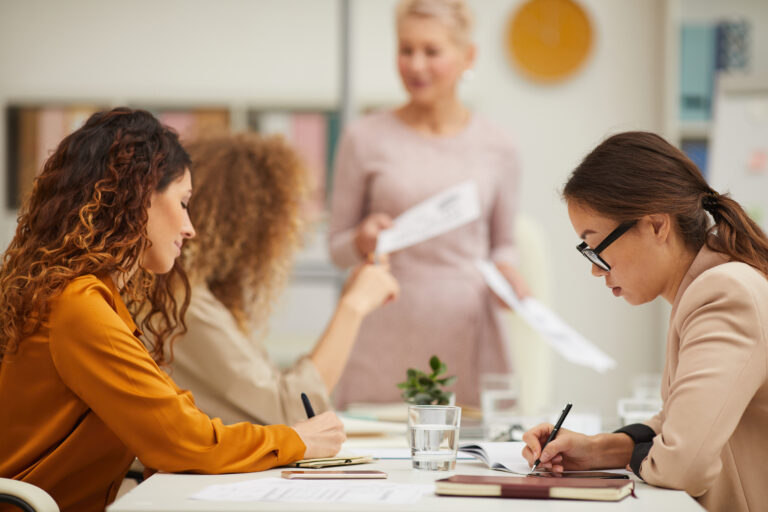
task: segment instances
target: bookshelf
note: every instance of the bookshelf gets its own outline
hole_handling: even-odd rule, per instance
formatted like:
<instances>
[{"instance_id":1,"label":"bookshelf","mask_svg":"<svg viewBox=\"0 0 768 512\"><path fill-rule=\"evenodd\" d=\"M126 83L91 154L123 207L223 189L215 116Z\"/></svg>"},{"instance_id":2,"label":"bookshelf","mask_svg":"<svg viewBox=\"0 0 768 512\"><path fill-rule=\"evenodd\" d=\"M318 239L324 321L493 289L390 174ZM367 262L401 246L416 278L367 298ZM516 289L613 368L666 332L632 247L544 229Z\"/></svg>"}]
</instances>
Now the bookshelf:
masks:
<instances>
[{"instance_id":1,"label":"bookshelf","mask_svg":"<svg viewBox=\"0 0 768 512\"><path fill-rule=\"evenodd\" d=\"M303 158L310 174L310 196L306 211L309 221L302 249L296 255L291 278L272 315L265 340L268 352L279 365L285 366L295 360L297 354L308 351L325 327L333 312L345 273L334 267L329 258L325 240L328 201L335 150L340 132L340 113L335 106L311 104L276 104L241 103L230 105L215 102L123 101L75 101L57 100L8 102L4 113L6 129L6 187L5 210L14 213L30 190L35 176L61 139L83 124L93 112L121 105L148 110L178 132L182 141L207 132L225 129L283 135ZM298 311L302 321L296 322Z\"/></svg>"},{"instance_id":2,"label":"bookshelf","mask_svg":"<svg viewBox=\"0 0 768 512\"><path fill-rule=\"evenodd\" d=\"M768 52L763 48L768 26L768 9L760 2L749 0L735 0L728 2L713 0L666 0L665 65L664 131L669 140L685 151L708 177L713 127L714 101L718 91L718 84L721 76L748 76L755 73L765 73L768 68Z\"/></svg>"},{"instance_id":3,"label":"bookshelf","mask_svg":"<svg viewBox=\"0 0 768 512\"><path fill-rule=\"evenodd\" d=\"M281 135L295 148L305 161L310 177L311 194L307 213L312 221L322 221L325 215L327 194L332 177L332 165L340 128L339 110L328 107L304 106L273 106L247 105L235 107L211 104L189 105L171 105L149 102L124 102L128 107L148 109L163 123L174 128L179 134L182 141L212 131L228 129L234 131L248 131ZM104 102L53 102L11 103L5 108L6 131L6 210L16 210L29 191L34 177L41 169L44 162L62 138L83 124L92 113L108 108L118 103Z\"/></svg>"}]
</instances>

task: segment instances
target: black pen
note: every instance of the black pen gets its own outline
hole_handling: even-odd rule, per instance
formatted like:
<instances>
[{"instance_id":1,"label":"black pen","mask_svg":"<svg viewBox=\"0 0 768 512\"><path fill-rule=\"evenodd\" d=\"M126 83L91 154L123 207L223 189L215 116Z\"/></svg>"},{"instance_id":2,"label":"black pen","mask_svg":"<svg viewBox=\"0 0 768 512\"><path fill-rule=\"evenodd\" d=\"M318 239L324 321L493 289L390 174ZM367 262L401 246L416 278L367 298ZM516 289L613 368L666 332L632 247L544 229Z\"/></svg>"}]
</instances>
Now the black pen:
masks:
<instances>
[{"instance_id":1,"label":"black pen","mask_svg":"<svg viewBox=\"0 0 768 512\"><path fill-rule=\"evenodd\" d=\"M568 403L563 410L558 420L545 443L543 445L541 449L542 453L547 444L551 442L556 436L572 406L572 404ZM540 463L540 458L537 458L529 474L534 472Z\"/></svg>"},{"instance_id":2,"label":"black pen","mask_svg":"<svg viewBox=\"0 0 768 512\"><path fill-rule=\"evenodd\" d=\"M302 391L301 396L302 401L306 412L307 417L310 418L314 417L315 415L314 411L307 395L303 392Z\"/></svg>"}]
</instances>

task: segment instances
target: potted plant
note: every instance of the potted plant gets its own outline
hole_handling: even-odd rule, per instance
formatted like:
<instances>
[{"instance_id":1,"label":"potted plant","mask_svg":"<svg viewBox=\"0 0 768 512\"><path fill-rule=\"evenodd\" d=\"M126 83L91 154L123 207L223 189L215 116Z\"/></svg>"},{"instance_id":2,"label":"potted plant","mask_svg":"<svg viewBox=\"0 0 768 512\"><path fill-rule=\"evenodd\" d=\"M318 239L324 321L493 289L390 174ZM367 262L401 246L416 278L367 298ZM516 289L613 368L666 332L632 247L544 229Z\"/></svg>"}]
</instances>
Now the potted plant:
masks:
<instances>
[{"instance_id":1,"label":"potted plant","mask_svg":"<svg viewBox=\"0 0 768 512\"><path fill-rule=\"evenodd\" d=\"M434 354L430 359L429 363L431 370L429 374L413 368L409 368L406 373L407 377L405 381L397 384L399 388L403 389L402 396L406 403L417 405L450 405L454 394L443 389L457 380L455 376L447 377L441 376L446 372L447 366Z\"/></svg>"}]
</instances>

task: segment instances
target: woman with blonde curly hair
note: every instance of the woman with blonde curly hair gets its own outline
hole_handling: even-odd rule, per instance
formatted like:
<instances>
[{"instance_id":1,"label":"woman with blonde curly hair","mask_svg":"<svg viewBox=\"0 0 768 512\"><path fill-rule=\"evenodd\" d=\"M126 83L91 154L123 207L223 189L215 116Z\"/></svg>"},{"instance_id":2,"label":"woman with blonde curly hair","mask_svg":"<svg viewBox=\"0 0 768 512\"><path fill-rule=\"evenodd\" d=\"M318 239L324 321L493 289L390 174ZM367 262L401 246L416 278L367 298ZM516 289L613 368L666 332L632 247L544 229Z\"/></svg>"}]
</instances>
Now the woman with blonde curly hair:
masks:
<instances>
[{"instance_id":1,"label":"woman with blonde curly hair","mask_svg":"<svg viewBox=\"0 0 768 512\"><path fill-rule=\"evenodd\" d=\"M262 426L246 423L229 426L200 412L189 393L181 391L159 367L171 332L184 329L183 316L189 301L188 279L176 263L184 240L195 236L186 208L192 192L188 155L179 143L177 135L143 110L118 109L94 114L83 126L64 139L47 162L20 214L16 234L3 257L0 278L0 476L36 484L51 495L63 511L102 511L111 501L135 456L146 466L169 472L225 473L258 471L306 457L334 455L344 438L342 424L331 412L290 428L284 425ZM152 336L151 353L143 346L144 332Z\"/></svg>"},{"instance_id":2,"label":"woman with blonde curly hair","mask_svg":"<svg viewBox=\"0 0 768 512\"><path fill-rule=\"evenodd\" d=\"M354 271L343 291L330 323L310 354L301 358L290 368L281 371L270 360L257 335L262 331L273 302L286 280L293 254L299 244L302 228L301 216L307 175L298 155L279 137L263 138L256 134L216 135L188 144L193 161L197 190L190 214L199 234L184 247L183 258L194 287L187 317L189 331L174 347L171 375L178 384L193 391L200 409L229 423L246 420L265 424L298 421L305 416L299 393L306 392L317 410L330 410L329 396L340 376L364 316L398 295L398 285L385 266L364 265Z\"/></svg>"}]
</instances>

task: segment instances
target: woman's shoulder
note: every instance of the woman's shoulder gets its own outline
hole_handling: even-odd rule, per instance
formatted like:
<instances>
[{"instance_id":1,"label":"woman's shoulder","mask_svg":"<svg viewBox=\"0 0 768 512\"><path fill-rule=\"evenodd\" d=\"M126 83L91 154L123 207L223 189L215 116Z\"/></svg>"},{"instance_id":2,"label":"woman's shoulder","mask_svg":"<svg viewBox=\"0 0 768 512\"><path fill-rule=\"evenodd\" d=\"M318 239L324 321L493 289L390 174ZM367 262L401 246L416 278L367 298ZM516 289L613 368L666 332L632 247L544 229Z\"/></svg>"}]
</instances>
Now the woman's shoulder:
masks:
<instances>
[{"instance_id":1,"label":"woman's shoulder","mask_svg":"<svg viewBox=\"0 0 768 512\"><path fill-rule=\"evenodd\" d=\"M681 301L697 303L701 302L710 303L714 300L721 300L731 302L742 302L762 310L768 309L768 278L755 268L745 263L736 261L729 261L714 266L706 270L694 279L683 295Z\"/></svg>"},{"instance_id":2,"label":"woman's shoulder","mask_svg":"<svg viewBox=\"0 0 768 512\"><path fill-rule=\"evenodd\" d=\"M511 132L495 122L480 114L473 114L474 133L481 137L490 146L503 151L514 151L516 145L514 136Z\"/></svg>"},{"instance_id":3,"label":"woman's shoulder","mask_svg":"<svg viewBox=\"0 0 768 512\"><path fill-rule=\"evenodd\" d=\"M217 310L222 308L226 309L219 299L214 295L206 284L202 283L192 285L191 290L189 310L195 309L208 310Z\"/></svg>"},{"instance_id":4,"label":"woman's shoulder","mask_svg":"<svg viewBox=\"0 0 768 512\"><path fill-rule=\"evenodd\" d=\"M132 331L135 327L123 303L118 290L109 278L100 278L94 275L83 275L74 279L51 301L50 322L52 328L77 329L90 329L86 326L109 324L119 317Z\"/></svg>"},{"instance_id":5,"label":"woman's shoulder","mask_svg":"<svg viewBox=\"0 0 768 512\"><path fill-rule=\"evenodd\" d=\"M187 310L187 324L189 325L201 322L212 324L230 324L234 325L236 323L232 314L229 310L213 293L207 285L202 283L192 286L189 306Z\"/></svg>"},{"instance_id":6,"label":"woman's shoulder","mask_svg":"<svg viewBox=\"0 0 768 512\"><path fill-rule=\"evenodd\" d=\"M755 286L759 288L764 287L768 290L768 278L754 267L746 263L738 261L727 261L711 268L703 272L694 282L698 280L708 281L713 280L723 280L731 282L735 285L743 285L751 288Z\"/></svg>"},{"instance_id":7,"label":"woman's shoulder","mask_svg":"<svg viewBox=\"0 0 768 512\"><path fill-rule=\"evenodd\" d=\"M348 125L345 131L348 136L359 138L366 138L372 136L376 136L381 133L387 131L397 128L397 120L393 111L389 109L382 109L367 114L351 121Z\"/></svg>"},{"instance_id":8,"label":"woman's shoulder","mask_svg":"<svg viewBox=\"0 0 768 512\"><path fill-rule=\"evenodd\" d=\"M63 305L67 304L80 303L92 301L106 301L114 306L114 298L118 293L114 286L109 278L103 279L91 274L75 277L69 284L67 284L63 289L57 301Z\"/></svg>"}]
</instances>

